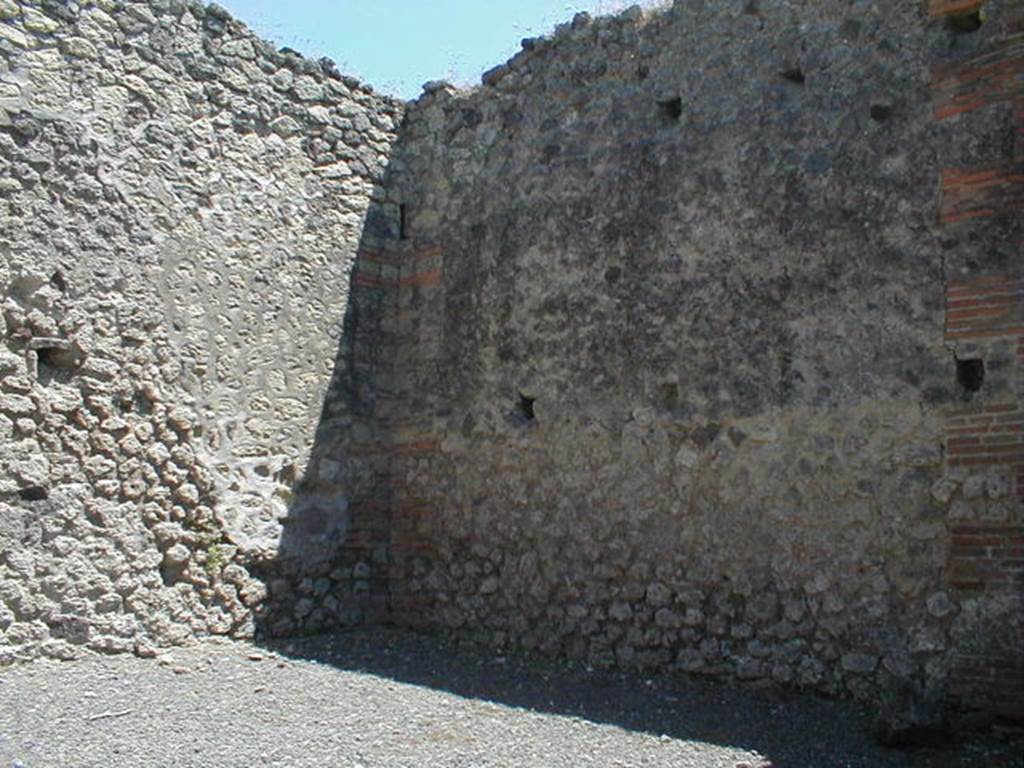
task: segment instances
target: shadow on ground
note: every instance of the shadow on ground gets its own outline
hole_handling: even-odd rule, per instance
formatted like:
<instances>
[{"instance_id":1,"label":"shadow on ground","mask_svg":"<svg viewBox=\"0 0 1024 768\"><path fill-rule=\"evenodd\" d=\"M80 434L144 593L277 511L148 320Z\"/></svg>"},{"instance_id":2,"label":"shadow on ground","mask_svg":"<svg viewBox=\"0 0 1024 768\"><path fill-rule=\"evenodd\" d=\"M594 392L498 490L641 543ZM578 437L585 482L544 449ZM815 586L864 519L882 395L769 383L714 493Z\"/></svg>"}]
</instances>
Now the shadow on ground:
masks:
<instances>
[{"instance_id":1,"label":"shadow on ground","mask_svg":"<svg viewBox=\"0 0 1024 768\"><path fill-rule=\"evenodd\" d=\"M522 654L501 655L496 652L407 631L370 629L325 636L265 643L270 649L286 656L496 704L546 714L574 718L676 740L707 743L754 752L765 758L758 766L814 768L829 766L906 766L910 768L1019 768L1024 765L1024 741L999 740L990 735L960 738L940 748L901 750L880 747L872 738L874 713L848 702L826 700L792 692L767 691L713 684L681 676L599 670Z\"/></svg>"}]
</instances>

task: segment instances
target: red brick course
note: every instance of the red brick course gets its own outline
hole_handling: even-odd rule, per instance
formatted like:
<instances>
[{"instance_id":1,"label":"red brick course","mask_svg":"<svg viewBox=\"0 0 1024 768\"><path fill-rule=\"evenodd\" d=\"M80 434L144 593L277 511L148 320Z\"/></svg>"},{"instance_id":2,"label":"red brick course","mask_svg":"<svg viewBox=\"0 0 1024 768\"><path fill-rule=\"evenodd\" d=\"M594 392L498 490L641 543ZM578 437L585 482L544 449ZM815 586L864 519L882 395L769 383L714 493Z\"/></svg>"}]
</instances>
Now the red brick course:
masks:
<instances>
[{"instance_id":1,"label":"red brick course","mask_svg":"<svg viewBox=\"0 0 1024 768\"><path fill-rule=\"evenodd\" d=\"M1006 467L1015 483L1015 501L1024 504L1024 405L1024 301L1024 276L1004 273L948 282L945 339L955 341L1015 338L1016 369L1007 373L1017 381L1017 399L949 410L946 420L946 454L948 467L981 470L991 467ZM1005 595L1024 597L1024 526L1019 524L1019 513L1005 523L953 525L951 532L947 573L948 587L957 599ZM1019 654L977 656L958 653L951 671L950 694L960 701L1017 716L1024 714L1024 656Z\"/></svg>"},{"instance_id":2,"label":"red brick course","mask_svg":"<svg viewBox=\"0 0 1024 768\"><path fill-rule=\"evenodd\" d=\"M1013 275L989 275L950 282L947 288L946 339L952 341L981 340L1003 337L1017 338L1017 360L1024 363L1024 277ZM1024 408L1017 400L987 405L980 409L974 407L949 411L946 419L947 461L950 467L1024 466Z\"/></svg>"},{"instance_id":3,"label":"red brick course","mask_svg":"<svg viewBox=\"0 0 1024 768\"><path fill-rule=\"evenodd\" d=\"M947 340L982 339L996 337L1024 337L1024 276L1012 275L992 275L950 282L947 288L946 319L945 336Z\"/></svg>"},{"instance_id":4,"label":"red brick course","mask_svg":"<svg viewBox=\"0 0 1024 768\"><path fill-rule=\"evenodd\" d=\"M383 546L387 549L386 620L409 626L425 626L431 622L432 606L410 591L410 578L418 559L435 557L433 546L422 534L422 525L434 512L428 500L411 497L405 487L406 468L421 460L440 454L440 443L427 422L393 417L402 411L389 414L389 404L401 396L399 379L390 383L398 389L376 403L379 431L372 439L352 447L353 453L379 461L382 486L377 498L352 508L353 523L348 533L345 549L364 551ZM414 302L411 306L405 301L409 292L436 291L443 283L443 249L438 245L415 249L407 243L398 243L387 249L362 248L353 277L354 286L381 292L389 306L388 317L398 319L397 336L388 342L388 357L400 360L402 365L422 364L431 353L416 336L422 309ZM413 358L407 359L406 349Z\"/></svg>"},{"instance_id":5,"label":"red brick course","mask_svg":"<svg viewBox=\"0 0 1024 768\"><path fill-rule=\"evenodd\" d=\"M955 14L966 13L979 9L984 4L984 0L929 0L928 5L929 14L933 17L941 17Z\"/></svg>"},{"instance_id":6,"label":"red brick course","mask_svg":"<svg viewBox=\"0 0 1024 768\"><path fill-rule=\"evenodd\" d=\"M1024 170L1015 166L999 169L990 169L979 171L944 170L942 177L942 201L940 209L940 220L944 225L972 219L983 219L1003 216L1020 215L1024 210Z\"/></svg>"},{"instance_id":7,"label":"red brick course","mask_svg":"<svg viewBox=\"0 0 1024 768\"><path fill-rule=\"evenodd\" d=\"M939 121L994 104L1020 99L1024 93L1024 39L1015 37L971 59L951 65L936 66L932 72L932 93L935 116Z\"/></svg>"},{"instance_id":8,"label":"red brick course","mask_svg":"<svg viewBox=\"0 0 1024 768\"><path fill-rule=\"evenodd\" d=\"M415 273L401 277L398 282L401 287L416 286L435 286L440 284L442 276L441 269L434 269L426 271Z\"/></svg>"},{"instance_id":9,"label":"red brick course","mask_svg":"<svg viewBox=\"0 0 1024 768\"><path fill-rule=\"evenodd\" d=\"M947 342L984 344L1008 341L1016 344L1016 366L988 374L1003 377L1010 390L999 402L963 407L946 413L946 458L949 468L977 471L999 468L1009 473L1015 489L1010 503L1024 504L1024 270L1008 274L993 274L948 281L944 336ZM1011 163L998 167L944 170L941 179L940 223L981 228L994 218L1023 216L1024 201L1024 36L1014 35L979 54L958 63L933 67L931 92L935 119L941 121L999 105L1014 104L1015 155ZM947 571L948 587L958 600L1011 597L1018 601L1018 611L1024 610L1024 528L1019 505L1006 521L952 525ZM950 692L957 700L1018 716L1024 715L1024 638L1020 638L1018 650L994 645L985 651L958 649L951 671ZM969 12L984 5L977 0L929 0L929 13L934 17ZM1024 2L1014 1L1004 8L1010 28L1024 30ZM1021 243L1021 262L1024 267L1024 247Z\"/></svg>"},{"instance_id":10,"label":"red brick course","mask_svg":"<svg viewBox=\"0 0 1024 768\"><path fill-rule=\"evenodd\" d=\"M958 525L952 529L952 548L949 565L949 582L951 587L963 593L1001 593L1019 591L1024 581L1024 526L1003 524L981 525Z\"/></svg>"}]
</instances>

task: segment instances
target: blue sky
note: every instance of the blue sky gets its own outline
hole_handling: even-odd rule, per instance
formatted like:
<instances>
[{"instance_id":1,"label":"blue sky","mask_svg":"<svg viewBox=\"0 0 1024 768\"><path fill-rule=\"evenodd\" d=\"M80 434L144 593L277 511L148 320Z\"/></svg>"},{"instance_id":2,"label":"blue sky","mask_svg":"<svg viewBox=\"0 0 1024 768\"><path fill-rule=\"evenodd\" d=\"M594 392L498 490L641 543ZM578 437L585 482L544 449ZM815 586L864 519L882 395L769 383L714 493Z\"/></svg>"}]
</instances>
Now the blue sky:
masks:
<instances>
[{"instance_id":1,"label":"blue sky","mask_svg":"<svg viewBox=\"0 0 1024 768\"><path fill-rule=\"evenodd\" d=\"M416 98L424 81L447 78L459 85L474 85L482 72L502 62L518 51L521 38L548 33L556 23L569 20L576 11L584 10L595 13L616 11L632 3L616 0L218 0L227 9L265 39L315 58L327 56L337 61L340 71L359 77L379 91L406 98Z\"/></svg>"}]
</instances>

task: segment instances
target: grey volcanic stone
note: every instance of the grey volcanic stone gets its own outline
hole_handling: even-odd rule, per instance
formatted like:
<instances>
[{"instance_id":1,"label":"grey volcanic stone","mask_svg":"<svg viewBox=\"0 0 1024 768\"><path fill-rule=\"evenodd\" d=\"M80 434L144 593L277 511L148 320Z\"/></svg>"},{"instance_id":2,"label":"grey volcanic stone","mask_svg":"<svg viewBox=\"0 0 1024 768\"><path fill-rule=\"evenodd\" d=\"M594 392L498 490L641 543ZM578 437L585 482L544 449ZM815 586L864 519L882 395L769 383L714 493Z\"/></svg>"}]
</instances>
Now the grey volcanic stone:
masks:
<instances>
[{"instance_id":1,"label":"grey volcanic stone","mask_svg":"<svg viewBox=\"0 0 1024 768\"><path fill-rule=\"evenodd\" d=\"M877 702L892 682L918 681L930 697L956 696L965 658L1020 668L1020 596L974 585L970 556L997 558L992 544L962 547L991 528L1010 538L1023 519L1010 468L954 461L956 419L1010 420L1021 393L1019 345L1007 339L960 341L947 322L947 288L958 280L1019 274L1020 217L954 222L936 206L951 171L1017 162L1013 78L999 84L1007 101L940 122L934 84L951 65L1012 50L1013 3L988 3L992 18L970 34L930 17L920 2L676 2L654 13L634 6L610 18L578 16L483 75L484 87L463 91L437 80L404 105L289 49L273 50L220 7L166 0L70 4L0 0L0 661L133 651L142 655L207 634L247 637L310 632L384 621L608 667L680 669L761 686L784 684ZM984 389L971 393L957 364L982 355L987 361ZM1016 205L1016 176L995 191Z\"/></svg>"},{"instance_id":2,"label":"grey volcanic stone","mask_svg":"<svg viewBox=\"0 0 1024 768\"><path fill-rule=\"evenodd\" d=\"M403 112L398 101L330 86L320 65L283 80L280 58L221 7L176 2L67 4L3 1L0 35L12 43L0 60L0 171L7 183L0 199L0 331L0 520L0 615L12 617L0 646L16 659L69 654L53 637L111 652L178 643L198 633L253 634L256 617L272 613L263 579L279 571L285 580L301 578L307 542L285 541L283 523L311 459L350 300L350 281L369 209L387 204L376 167L328 175L319 169L350 160L359 147L371 146L373 160L388 154ZM317 498L333 500L343 529L345 500L357 490L346 464ZM364 126L360 137L337 134L325 142L326 128L342 114ZM351 586L341 581L318 594L320 601Z\"/></svg>"}]
</instances>

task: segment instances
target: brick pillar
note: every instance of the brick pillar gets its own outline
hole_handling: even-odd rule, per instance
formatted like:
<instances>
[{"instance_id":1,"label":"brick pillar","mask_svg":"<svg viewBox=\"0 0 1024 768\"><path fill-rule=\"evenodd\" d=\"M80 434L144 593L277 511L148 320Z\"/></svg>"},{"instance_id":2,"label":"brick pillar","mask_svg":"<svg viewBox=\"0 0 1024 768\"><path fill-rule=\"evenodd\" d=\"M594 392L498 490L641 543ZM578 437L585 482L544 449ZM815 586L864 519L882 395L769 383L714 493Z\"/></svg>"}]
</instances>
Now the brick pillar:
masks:
<instances>
[{"instance_id":1,"label":"brick pillar","mask_svg":"<svg viewBox=\"0 0 1024 768\"><path fill-rule=\"evenodd\" d=\"M436 418L439 400L436 371L439 362L444 322L443 252L439 246L406 245L397 279L398 298L395 331L397 340L386 421L389 427L393 479L392 493L389 570L391 621L404 626L421 627L430 626L433 610L420 583L434 559L431 542L426 534L435 506L428 492L440 451Z\"/></svg>"},{"instance_id":2,"label":"brick pillar","mask_svg":"<svg viewBox=\"0 0 1024 768\"><path fill-rule=\"evenodd\" d=\"M945 341L958 358L979 356L989 364L983 389L946 413L946 454L949 473L965 482L962 502L950 519L951 536L947 575L949 590L966 614L951 668L951 695L963 703L1024 717L1024 630L1024 594L1024 242L1017 240L1019 258L1007 268L990 273L962 264L947 273ZM1014 151L986 167L952 167L942 171L939 222L963 242L996 242L1007 235L1021 238L1019 224L1024 213L1024 36L1013 32L1024 30L1024 2L1005 5L1004 38L963 59L933 68L932 89L935 119L953 135L969 136L976 125L991 124L994 109L1013 109ZM983 5L977 0L930 0L929 11L934 17L967 12ZM968 263L985 264L987 254L979 252ZM956 161L955 145L947 153Z\"/></svg>"}]
</instances>

